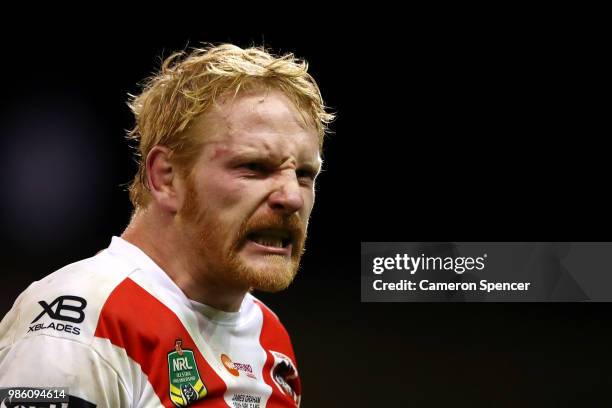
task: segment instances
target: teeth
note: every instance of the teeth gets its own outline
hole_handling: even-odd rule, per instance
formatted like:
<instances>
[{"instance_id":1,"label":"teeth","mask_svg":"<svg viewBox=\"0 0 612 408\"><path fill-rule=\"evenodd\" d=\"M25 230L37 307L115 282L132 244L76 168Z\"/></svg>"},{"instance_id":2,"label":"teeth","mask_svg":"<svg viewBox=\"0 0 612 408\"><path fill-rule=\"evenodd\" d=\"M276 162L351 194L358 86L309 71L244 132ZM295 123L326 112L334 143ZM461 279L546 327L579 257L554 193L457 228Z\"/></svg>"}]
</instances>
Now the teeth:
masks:
<instances>
[{"instance_id":1,"label":"teeth","mask_svg":"<svg viewBox=\"0 0 612 408\"><path fill-rule=\"evenodd\" d=\"M282 230L267 229L265 230L260 230L249 235L249 238L253 241L261 245L271 247L278 248L282 248L289 243L290 233Z\"/></svg>"},{"instance_id":2,"label":"teeth","mask_svg":"<svg viewBox=\"0 0 612 408\"><path fill-rule=\"evenodd\" d=\"M266 246L282 248L283 246L282 239L277 238L273 237L269 237L265 236L267 237L256 237L255 236L254 241L262 245Z\"/></svg>"}]
</instances>

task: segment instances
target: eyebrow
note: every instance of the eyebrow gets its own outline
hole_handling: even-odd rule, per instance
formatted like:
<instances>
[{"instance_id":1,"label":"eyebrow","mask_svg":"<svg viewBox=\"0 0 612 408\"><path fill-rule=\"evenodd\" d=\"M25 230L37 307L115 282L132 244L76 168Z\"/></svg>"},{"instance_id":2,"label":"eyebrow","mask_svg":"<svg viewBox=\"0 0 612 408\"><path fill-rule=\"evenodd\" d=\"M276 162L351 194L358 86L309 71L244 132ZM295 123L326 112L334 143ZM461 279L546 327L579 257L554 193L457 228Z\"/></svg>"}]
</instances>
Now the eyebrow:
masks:
<instances>
[{"instance_id":1,"label":"eyebrow","mask_svg":"<svg viewBox=\"0 0 612 408\"><path fill-rule=\"evenodd\" d=\"M321 172L322 167L320 166L315 166L310 163L305 163L301 166L298 166L298 169L302 169L306 170L316 176Z\"/></svg>"}]
</instances>

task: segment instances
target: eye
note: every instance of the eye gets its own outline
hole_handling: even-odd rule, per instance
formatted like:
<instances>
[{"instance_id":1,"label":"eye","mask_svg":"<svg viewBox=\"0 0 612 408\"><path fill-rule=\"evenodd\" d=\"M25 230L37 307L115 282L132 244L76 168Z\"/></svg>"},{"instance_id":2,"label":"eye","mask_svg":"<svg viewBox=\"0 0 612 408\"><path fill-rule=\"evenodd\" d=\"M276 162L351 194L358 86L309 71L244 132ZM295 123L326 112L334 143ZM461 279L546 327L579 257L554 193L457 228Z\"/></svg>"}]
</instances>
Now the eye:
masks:
<instances>
[{"instance_id":1,"label":"eye","mask_svg":"<svg viewBox=\"0 0 612 408\"><path fill-rule=\"evenodd\" d=\"M254 162L250 162L243 165L243 167L255 172L262 172L266 170L265 166L261 163Z\"/></svg>"},{"instance_id":2,"label":"eye","mask_svg":"<svg viewBox=\"0 0 612 408\"><path fill-rule=\"evenodd\" d=\"M252 174L255 175L264 175L268 173L270 171L268 167L265 163L259 162L248 162L237 166L240 168L247 171Z\"/></svg>"},{"instance_id":3,"label":"eye","mask_svg":"<svg viewBox=\"0 0 612 408\"><path fill-rule=\"evenodd\" d=\"M304 182L310 184L315 180L316 176L315 172L311 170L307 169L299 169L295 172L298 178L301 182Z\"/></svg>"}]
</instances>

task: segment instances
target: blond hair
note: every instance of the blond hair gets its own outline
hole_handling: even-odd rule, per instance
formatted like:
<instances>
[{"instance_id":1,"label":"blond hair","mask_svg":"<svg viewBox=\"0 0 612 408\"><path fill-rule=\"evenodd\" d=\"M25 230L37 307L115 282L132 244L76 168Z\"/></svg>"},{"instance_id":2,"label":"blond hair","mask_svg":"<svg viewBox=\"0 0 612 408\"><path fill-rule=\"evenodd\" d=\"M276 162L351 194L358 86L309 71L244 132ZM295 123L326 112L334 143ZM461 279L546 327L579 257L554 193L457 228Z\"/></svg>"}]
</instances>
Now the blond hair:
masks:
<instances>
[{"instance_id":1,"label":"blond hair","mask_svg":"<svg viewBox=\"0 0 612 408\"><path fill-rule=\"evenodd\" d=\"M279 89L295 104L304 120L314 126L318 132L320 148L334 115L327 112L316 82L308 72L307 61L296 59L293 54L277 56L260 47L243 49L229 43L216 46L210 45L192 50L189 54L178 52L165 59L159 72L147 80L140 95L130 95L129 105L135 117L135 126L128 134L128 138L138 143L137 159L138 171L129 188L130 200L136 209L147 205L150 198L147 183L145 162L148 154L155 145L163 145L169 148L174 160L184 166L191 167L203 141L194 139L186 130L195 117L207 111L220 96L231 94L235 96L242 90L256 86Z\"/></svg>"}]
</instances>

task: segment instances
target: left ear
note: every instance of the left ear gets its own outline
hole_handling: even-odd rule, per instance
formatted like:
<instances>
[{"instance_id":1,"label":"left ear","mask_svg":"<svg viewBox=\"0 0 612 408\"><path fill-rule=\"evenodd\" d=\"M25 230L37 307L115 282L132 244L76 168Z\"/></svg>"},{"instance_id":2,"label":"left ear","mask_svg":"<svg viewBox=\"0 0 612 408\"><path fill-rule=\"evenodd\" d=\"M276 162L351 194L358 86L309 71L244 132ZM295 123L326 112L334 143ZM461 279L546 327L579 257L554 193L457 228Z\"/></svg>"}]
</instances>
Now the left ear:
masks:
<instances>
[{"instance_id":1,"label":"left ear","mask_svg":"<svg viewBox=\"0 0 612 408\"><path fill-rule=\"evenodd\" d=\"M182 186L178 170L170 159L170 149L161 145L155 145L146 157L146 167L147 181L150 193L154 202L164 211L172 214L176 214L182 204L182 193L181 188Z\"/></svg>"}]
</instances>

